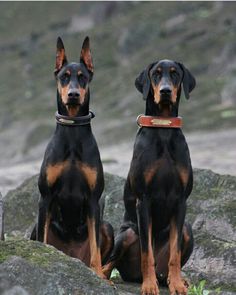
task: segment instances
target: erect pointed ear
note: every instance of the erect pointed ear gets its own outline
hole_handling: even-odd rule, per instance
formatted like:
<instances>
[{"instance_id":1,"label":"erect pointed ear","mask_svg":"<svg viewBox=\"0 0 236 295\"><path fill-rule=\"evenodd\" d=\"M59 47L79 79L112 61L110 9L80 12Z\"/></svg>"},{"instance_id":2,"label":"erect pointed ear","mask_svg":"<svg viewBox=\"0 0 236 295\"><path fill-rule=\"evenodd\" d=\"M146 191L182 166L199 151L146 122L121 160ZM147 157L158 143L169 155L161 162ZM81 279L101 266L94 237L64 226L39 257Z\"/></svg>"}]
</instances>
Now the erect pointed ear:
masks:
<instances>
[{"instance_id":1,"label":"erect pointed ear","mask_svg":"<svg viewBox=\"0 0 236 295\"><path fill-rule=\"evenodd\" d=\"M83 62L90 73L93 74L94 69L93 64L91 52L90 48L90 44L89 37L87 36L84 41L82 47L80 58L80 62Z\"/></svg>"},{"instance_id":2,"label":"erect pointed ear","mask_svg":"<svg viewBox=\"0 0 236 295\"><path fill-rule=\"evenodd\" d=\"M59 37L58 36L57 43L57 47L56 60L56 64L54 73L57 74L60 70L67 62L67 58L66 58L64 45L61 38Z\"/></svg>"},{"instance_id":3,"label":"erect pointed ear","mask_svg":"<svg viewBox=\"0 0 236 295\"><path fill-rule=\"evenodd\" d=\"M183 87L186 99L189 99L189 93L194 89L196 85L196 81L194 77L190 72L182 63L178 63L181 68L183 72L183 80L182 78Z\"/></svg>"},{"instance_id":4,"label":"erect pointed ear","mask_svg":"<svg viewBox=\"0 0 236 295\"><path fill-rule=\"evenodd\" d=\"M142 93L143 95L143 99L146 100L148 96L150 89L151 84L149 74L149 72L152 67L155 63L151 63L146 69L142 71L136 79L135 81L135 85L138 91Z\"/></svg>"}]
</instances>

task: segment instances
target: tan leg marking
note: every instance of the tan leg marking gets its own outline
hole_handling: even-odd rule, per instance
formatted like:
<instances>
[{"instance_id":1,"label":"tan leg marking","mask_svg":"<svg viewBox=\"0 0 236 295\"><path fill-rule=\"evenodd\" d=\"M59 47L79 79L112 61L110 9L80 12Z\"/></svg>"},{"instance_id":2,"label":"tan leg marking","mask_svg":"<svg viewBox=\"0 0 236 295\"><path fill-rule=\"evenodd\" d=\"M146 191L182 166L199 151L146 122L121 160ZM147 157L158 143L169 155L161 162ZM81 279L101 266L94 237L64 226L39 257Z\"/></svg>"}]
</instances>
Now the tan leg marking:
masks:
<instances>
[{"instance_id":1,"label":"tan leg marking","mask_svg":"<svg viewBox=\"0 0 236 295\"><path fill-rule=\"evenodd\" d=\"M146 253L141 252L141 267L143 279L141 290L142 295L150 294L153 295L158 295L159 293L159 289L157 285L157 280L155 272L155 263L153 254L152 243L152 226L150 223L148 231L148 252Z\"/></svg>"},{"instance_id":2,"label":"tan leg marking","mask_svg":"<svg viewBox=\"0 0 236 295\"><path fill-rule=\"evenodd\" d=\"M170 256L168 265L169 269L168 279L169 289L171 295L180 294L187 295L187 288L184 283L184 281L181 276L181 252L179 248L178 250L178 234L176 225L174 221L172 219L170 226Z\"/></svg>"},{"instance_id":3,"label":"tan leg marking","mask_svg":"<svg viewBox=\"0 0 236 295\"><path fill-rule=\"evenodd\" d=\"M46 219L44 227L44 237L43 242L44 244L48 244L48 237L49 229L51 218L51 214L49 213L46 214Z\"/></svg>"},{"instance_id":4,"label":"tan leg marking","mask_svg":"<svg viewBox=\"0 0 236 295\"><path fill-rule=\"evenodd\" d=\"M90 268L94 270L98 276L104 279L106 279L106 277L103 273L102 271L101 256L100 247L97 245L96 236L95 220L88 217L87 219L88 231L89 240L90 246L90 252L91 256L90 263Z\"/></svg>"}]
</instances>

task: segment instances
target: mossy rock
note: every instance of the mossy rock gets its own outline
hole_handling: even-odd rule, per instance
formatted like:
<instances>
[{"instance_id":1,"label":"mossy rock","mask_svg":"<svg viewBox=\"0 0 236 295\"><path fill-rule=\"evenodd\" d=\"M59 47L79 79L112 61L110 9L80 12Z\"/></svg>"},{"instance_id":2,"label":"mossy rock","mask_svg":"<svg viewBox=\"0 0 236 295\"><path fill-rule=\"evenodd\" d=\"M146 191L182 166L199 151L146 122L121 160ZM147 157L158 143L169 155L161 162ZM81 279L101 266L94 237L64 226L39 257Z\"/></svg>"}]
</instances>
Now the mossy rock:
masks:
<instances>
[{"instance_id":1,"label":"mossy rock","mask_svg":"<svg viewBox=\"0 0 236 295\"><path fill-rule=\"evenodd\" d=\"M5 222L5 232L7 236L26 236L28 237L37 218L38 202L40 195L37 184L38 180L38 175L37 175L30 178L25 181L15 190L9 191L4 200Z\"/></svg>"},{"instance_id":2,"label":"mossy rock","mask_svg":"<svg viewBox=\"0 0 236 295\"><path fill-rule=\"evenodd\" d=\"M4 242L0 242L0 294L14 295L12 294L22 295L93 295L97 294L102 295L129 295L140 294L140 284L125 283L120 280L115 280L116 290L106 282L98 277L94 272L84 265L80 260L69 257L51 246L45 245L39 242L13 238ZM162 295L167 295L168 291L165 287L161 292Z\"/></svg>"},{"instance_id":3,"label":"mossy rock","mask_svg":"<svg viewBox=\"0 0 236 295\"><path fill-rule=\"evenodd\" d=\"M186 219L193 225L193 229L195 241L194 251L189 261L184 268L184 272L194 283L202 279L206 279L209 287L223 286L224 290L229 290L236 293L235 280L235 264L236 235L235 231L236 223L235 219L236 177L225 175L220 175L208 170L198 169L194 169L194 186L193 191L187 202L187 214ZM8 193L4 200L5 202L5 218L6 236L18 235L19 236L28 236L30 231L36 220L39 195L37 185L37 175L24 182L18 189ZM117 232L123 219L124 209L123 199L124 179L115 175L105 174L105 189L102 197L100 203L104 220L109 221Z\"/></svg>"},{"instance_id":4,"label":"mossy rock","mask_svg":"<svg viewBox=\"0 0 236 295\"><path fill-rule=\"evenodd\" d=\"M92 295L98 294L105 295L112 295L119 294L107 283L98 277L94 272L84 265L80 260L72 258L55 249L54 247L45 245L39 242L35 242L26 240L21 240L14 239L3 242L0 242L0 276L5 280L8 290L17 286L20 287L31 295L55 295L61 294ZM1 295L6 290L0 290ZM3 288L1 284L0 288Z\"/></svg>"}]
</instances>

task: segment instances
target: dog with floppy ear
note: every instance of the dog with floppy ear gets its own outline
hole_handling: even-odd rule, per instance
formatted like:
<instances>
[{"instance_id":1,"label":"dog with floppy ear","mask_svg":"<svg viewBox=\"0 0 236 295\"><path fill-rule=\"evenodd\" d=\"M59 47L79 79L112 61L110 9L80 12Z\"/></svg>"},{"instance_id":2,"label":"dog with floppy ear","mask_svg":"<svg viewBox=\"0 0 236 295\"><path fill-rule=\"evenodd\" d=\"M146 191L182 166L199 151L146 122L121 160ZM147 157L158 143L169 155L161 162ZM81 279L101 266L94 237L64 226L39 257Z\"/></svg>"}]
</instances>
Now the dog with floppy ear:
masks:
<instances>
[{"instance_id":1,"label":"dog with floppy ear","mask_svg":"<svg viewBox=\"0 0 236 295\"><path fill-rule=\"evenodd\" d=\"M158 62L159 61L149 64L146 69L142 71L135 81L135 85L139 92L143 93L143 99L146 100L149 94L151 83L149 73L152 67L158 63ZM196 83L195 79L190 72L182 63L176 62L175 62L179 67L182 71L182 75L180 72L180 76L182 77L182 81L181 82L183 86L186 99L189 99L189 94L195 87Z\"/></svg>"},{"instance_id":2,"label":"dog with floppy ear","mask_svg":"<svg viewBox=\"0 0 236 295\"><path fill-rule=\"evenodd\" d=\"M134 152L124 190L124 200L125 208L124 221L115 240L115 246L107 263L103 268L104 274L109 277L112 269L116 267L124 280L129 281L142 282L141 295L155 295L159 294L158 282L168 284L171 295L178 294L187 295L187 282L181 277L181 267L186 263L190 256L193 248L193 238L191 226L185 222L186 201L192 191L193 177L191 163L188 147L181 128L182 124L182 118L178 116L178 110L182 87L187 100L195 85L195 78L183 64L169 60L161 60L151 64L135 79L135 87L141 92L146 103L145 115L140 115L137 120L139 127L134 146Z\"/></svg>"},{"instance_id":3,"label":"dog with floppy ear","mask_svg":"<svg viewBox=\"0 0 236 295\"><path fill-rule=\"evenodd\" d=\"M92 268L100 277L104 278L102 271L102 262L105 262L113 247L113 228L107 223L100 220L100 208L98 203L104 188L104 182L103 169L97 144L91 129L91 120L95 116L89 109L90 94L89 85L92 79L94 70L88 36L86 37L82 46L79 62L68 62L62 40L58 37L57 44L56 65L54 73L57 85L57 102L58 110L56 114L56 121L57 125L54 134L47 147L41 169L38 184L41 195L39 204L38 223L32 233L31 238L54 246L66 254L79 259Z\"/></svg>"}]
</instances>

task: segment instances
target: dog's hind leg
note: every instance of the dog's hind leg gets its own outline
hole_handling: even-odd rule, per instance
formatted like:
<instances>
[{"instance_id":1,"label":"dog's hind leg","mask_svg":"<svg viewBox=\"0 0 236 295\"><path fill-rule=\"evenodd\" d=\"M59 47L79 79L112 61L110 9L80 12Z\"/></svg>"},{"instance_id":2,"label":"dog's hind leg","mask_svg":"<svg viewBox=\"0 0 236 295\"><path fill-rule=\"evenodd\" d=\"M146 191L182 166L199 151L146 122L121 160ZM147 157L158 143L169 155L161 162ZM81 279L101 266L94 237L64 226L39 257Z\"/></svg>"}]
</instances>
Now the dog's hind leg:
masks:
<instances>
[{"instance_id":1,"label":"dog's hind leg","mask_svg":"<svg viewBox=\"0 0 236 295\"><path fill-rule=\"evenodd\" d=\"M113 249L114 243L114 233L113 228L110 223L103 221L101 225L101 251L102 261L102 265L104 265L110 256L111 253Z\"/></svg>"},{"instance_id":2,"label":"dog's hind leg","mask_svg":"<svg viewBox=\"0 0 236 295\"><path fill-rule=\"evenodd\" d=\"M123 225L120 231L115 239L115 245L111 254L106 263L103 267L103 272L105 276L109 279L112 271L118 264L119 266L120 259L124 256L126 252L129 248L132 245L138 240L138 236L132 228L126 225Z\"/></svg>"}]
</instances>

